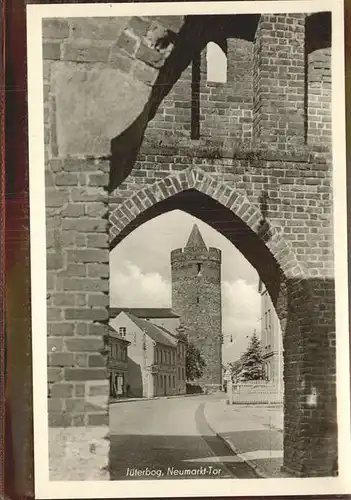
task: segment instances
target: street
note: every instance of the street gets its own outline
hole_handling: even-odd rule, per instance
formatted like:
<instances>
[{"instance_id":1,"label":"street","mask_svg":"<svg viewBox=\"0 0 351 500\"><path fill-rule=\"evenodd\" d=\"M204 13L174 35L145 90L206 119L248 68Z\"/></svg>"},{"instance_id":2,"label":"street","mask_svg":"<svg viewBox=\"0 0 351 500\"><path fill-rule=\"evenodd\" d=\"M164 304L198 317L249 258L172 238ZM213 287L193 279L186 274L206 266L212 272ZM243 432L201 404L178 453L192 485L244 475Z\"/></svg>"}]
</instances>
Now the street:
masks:
<instances>
[{"instance_id":1,"label":"street","mask_svg":"<svg viewBox=\"0 0 351 500\"><path fill-rule=\"evenodd\" d=\"M197 396L134 401L112 404L110 408L110 455L109 460L110 476L112 480L158 479L215 478L257 478L255 474L225 443L211 428L205 419L204 410L205 402L218 400L218 404L223 404L221 396L201 395Z\"/></svg>"}]
</instances>

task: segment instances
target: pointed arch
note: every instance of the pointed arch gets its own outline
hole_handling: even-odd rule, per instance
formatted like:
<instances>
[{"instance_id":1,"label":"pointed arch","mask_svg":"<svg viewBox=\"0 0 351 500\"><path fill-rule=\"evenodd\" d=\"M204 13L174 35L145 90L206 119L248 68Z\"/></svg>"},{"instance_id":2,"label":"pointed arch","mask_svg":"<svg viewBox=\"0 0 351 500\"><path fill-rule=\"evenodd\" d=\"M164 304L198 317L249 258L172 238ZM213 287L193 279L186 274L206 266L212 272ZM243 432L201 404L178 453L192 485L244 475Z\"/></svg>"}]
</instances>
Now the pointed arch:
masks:
<instances>
[{"instance_id":1,"label":"pointed arch","mask_svg":"<svg viewBox=\"0 0 351 500\"><path fill-rule=\"evenodd\" d=\"M316 335L316 327L320 321L320 303L325 291L323 283L316 283L306 270L298 261L293 250L285 240L282 229L267 219L257 205L253 204L245 194L230 183L220 181L196 167L190 167L180 172L172 174L134 193L110 214L111 233L111 248L140 225L158 215L177 208L185 211L209 224L230 240L255 268L267 289L280 321L284 348L284 420L285 438L284 445L284 465L289 471L295 459L295 450L305 453L307 457L313 457L314 450L310 446L310 435L315 436L317 443L321 434L314 431L314 420L310 421L302 429L300 416L304 414L305 397L313 383L324 399L321 408L327 422L335 422L335 402L324 387L323 369L334 370L334 360L328 351L324 357L325 367L318 368L315 379L310 367L314 367L316 346L321 344L321 335ZM335 448L329 447L330 438L335 434L331 423L331 432L324 438L322 454L326 461L323 470L331 470L335 456ZM322 341L326 343L329 336L328 324L317 330L322 332Z\"/></svg>"},{"instance_id":2,"label":"pointed arch","mask_svg":"<svg viewBox=\"0 0 351 500\"><path fill-rule=\"evenodd\" d=\"M206 173L199 168L195 167L168 176L136 192L111 212L109 219L110 223L110 249L112 250L121 239L131 231L125 231L134 221L150 208L164 201L187 191L194 191L202 194L216 202L224 208L230 211L246 228L251 237L251 242L255 239L263 244L277 263L286 278L306 278L306 271L296 258L289 244L285 241L281 229L264 218L259 208L252 203L246 196L228 183L219 181Z\"/></svg>"}]
</instances>

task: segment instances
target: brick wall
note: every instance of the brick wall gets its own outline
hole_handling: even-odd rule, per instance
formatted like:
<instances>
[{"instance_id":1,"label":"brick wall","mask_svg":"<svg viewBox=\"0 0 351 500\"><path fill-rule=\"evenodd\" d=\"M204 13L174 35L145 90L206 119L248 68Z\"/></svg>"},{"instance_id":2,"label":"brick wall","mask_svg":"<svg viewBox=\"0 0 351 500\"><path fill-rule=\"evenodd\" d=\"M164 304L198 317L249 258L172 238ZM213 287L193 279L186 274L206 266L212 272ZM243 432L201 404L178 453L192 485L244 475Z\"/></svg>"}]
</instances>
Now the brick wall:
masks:
<instances>
[{"instance_id":1,"label":"brick wall","mask_svg":"<svg viewBox=\"0 0 351 500\"><path fill-rule=\"evenodd\" d=\"M226 39L227 67L227 83L207 82L206 46L200 53L198 83L199 101L195 102L197 94L191 91L194 84L193 68L196 63L192 62L183 72L171 91L161 103L153 120L149 123L146 133L146 140L164 137L166 142L185 143L192 135L192 106L199 107L199 136L192 138L207 141L218 140L225 144L238 145L250 143L252 139L283 149L303 146L306 142L313 147L321 144L320 137L326 138L325 146L330 145L331 135L331 89L330 48L319 49L309 54L305 54L305 22L303 14L285 16L273 15L263 16L259 23L254 42L236 38ZM307 66L305 75L305 60L307 56Z\"/></svg>"},{"instance_id":2,"label":"brick wall","mask_svg":"<svg viewBox=\"0 0 351 500\"><path fill-rule=\"evenodd\" d=\"M104 352L103 335L107 333L106 327L99 323L108 318L109 288L108 278L109 272L109 256L107 230L107 199L105 189L107 164L93 161L50 159L46 164L47 248L47 294L48 342L49 421L52 426L97 424L107 422L106 405L103 400L108 393L106 384L101 382L106 380L105 358L100 353ZM89 403L89 398L101 394L101 401L98 405Z\"/></svg>"},{"instance_id":3,"label":"brick wall","mask_svg":"<svg viewBox=\"0 0 351 500\"><path fill-rule=\"evenodd\" d=\"M331 146L331 95L332 91L331 86L331 48L320 49L308 54L308 133L308 143L311 145L323 143Z\"/></svg>"},{"instance_id":4,"label":"brick wall","mask_svg":"<svg viewBox=\"0 0 351 500\"><path fill-rule=\"evenodd\" d=\"M223 83L212 82L207 80L207 69L206 46L201 52L198 58L198 74L193 76L196 71L196 60L185 69L171 91L161 103L153 120L149 123L146 133L146 140L164 137L168 140L176 143L183 142L191 138L196 139L203 138L210 141L217 139L224 141L229 137L241 141L250 141L252 134L252 100L253 96L252 83L252 73L253 43L245 40L230 38L227 41L227 82ZM198 121L199 136L192 136L192 120ZM198 115L196 110L198 106Z\"/></svg>"},{"instance_id":5,"label":"brick wall","mask_svg":"<svg viewBox=\"0 0 351 500\"><path fill-rule=\"evenodd\" d=\"M330 277L333 272L331 237L332 239L331 210L332 189L330 183L328 161L320 154L310 155L307 151L303 153L289 154L258 151L254 152L225 150L215 147L203 147L194 145L191 149L186 147L171 147L162 149L145 145L142 150L131 174L110 197L110 206L116 217L122 225L127 215L118 210L119 206L141 191L151 187L161 180L190 168L199 168L212 178L220 181L229 186L235 186L237 192L245 196L259 209L262 203L262 194L266 193L267 210L266 215L273 226L279 226L285 239L295 250L297 260L309 269L312 275ZM112 227L112 234L121 232L118 228Z\"/></svg>"},{"instance_id":6,"label":"brick wall","mask_svg":"<svg viewBox=\"0 0 351 500\"><path fill-rule=\"evenodd\" d=\"M304 145L304 53L305 19L304 14L273 15L261 15L256 34L255 43L255 68L258 74L254 76L254 83L257 94L255 98L255 112L254 121L257 127L253 135L263 143L268 143L279 149L288 149L292 146Z\"/></svg>"}]
</instances>

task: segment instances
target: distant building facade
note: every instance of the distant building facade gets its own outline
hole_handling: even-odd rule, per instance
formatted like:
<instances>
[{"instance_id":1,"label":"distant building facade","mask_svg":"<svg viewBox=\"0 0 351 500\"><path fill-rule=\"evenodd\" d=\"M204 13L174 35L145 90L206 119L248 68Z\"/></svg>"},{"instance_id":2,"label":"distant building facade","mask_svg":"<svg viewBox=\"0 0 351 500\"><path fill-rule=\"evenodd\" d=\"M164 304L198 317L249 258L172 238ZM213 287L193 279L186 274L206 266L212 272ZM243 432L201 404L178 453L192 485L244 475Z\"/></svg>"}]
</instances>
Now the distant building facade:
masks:
<instances>
[{"instance_id":1,"label":"distant building facade","mask_svg":"<svg viewBox=\"0 0 351 500\"><path fill-rule=\"evenodd\" d=\"M281 394L283 391L283 352L282 333L280 323L273 304L265 285L260 280L259 285L259 292L261 296L261 310L262 314L261 319L261 338L262 354L264 362L265 373L267 380L275 385Z\"/></svg>"},{"instance_id":2,"label":"distant building facade","mask_svg":"<svg viewBox=\"0 0 351 500\"><path fill-rule=\"evenodd\" d=\"M127 396L128 376L128 347L130 343L126 338L110 326L109 331L109 347L108 364L110 384L110 398L114 399Z\"/></svg>"},{"instance_id":3,"label":"distant building facade","mask_svg":"<svg viewBox=\"0 0 351 500\"><path fill-rule=\"evenodd\" d=\"M162 325L172 323L176 324L179 317L170 310L126 309L112 309L112 316L110 320L110 326L129 342L127 367L128 371L128 382L126 390L129 397L150 397L167 395L184 394L186 389L185 372L185 345L177 336ZM158 326L154 321L161 323Z\"/></svg>"},{"instance_id":4,"label":"distant building facade","mask_svg":"<svg viewBox=\"0 0 351 500\"><path fill-rule=\"evenodd\" d=\"M222 318L221 295L221 251L216 248L207 248L198 227L194 225L185 248L174 249L171 253L172 291L172 308L181 318L182 324L189 339L200 351L206 363L203 375L197 382L200 386L210 389L220 389L222 384Z\"/></svg>"}]
</instances>

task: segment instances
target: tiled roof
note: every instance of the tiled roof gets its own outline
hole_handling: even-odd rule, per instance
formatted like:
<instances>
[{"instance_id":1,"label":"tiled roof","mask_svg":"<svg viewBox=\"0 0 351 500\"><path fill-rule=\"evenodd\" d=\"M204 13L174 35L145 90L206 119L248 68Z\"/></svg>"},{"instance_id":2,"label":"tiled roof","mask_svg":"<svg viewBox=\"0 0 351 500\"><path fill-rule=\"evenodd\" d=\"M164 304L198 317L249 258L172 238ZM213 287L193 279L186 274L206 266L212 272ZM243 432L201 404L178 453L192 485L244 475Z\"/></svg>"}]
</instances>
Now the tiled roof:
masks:
<instances>
[{"instance_id":1,"label":"tiled roof","mask_svg":"<svg viewBox=\"0 0 351 500\"><path fill-rule=\"evenodd\" d=\"M162 331L162 329L149 321L141 318L139 318L128 312L124 311L130 319L154 341L161 344L174 347L176 342L170 340L170 339L166 333Z\"/></svg>"},{"instance_id":2,"label":"tiled roof","mask_svg":"<svg viewBox=\"0 0 351 500\"><path fill-rule=\"evenodd\" d=\"M122 312L129 313L139 318L146 318L150 319L155 318L159 319L174 318L179 318L179 315L175 313L172 309L168 308L127 308L119 307L121 308L111 307L110 310L110 317L114 317L118 316L118 314Z\"/></svg>"},{"instance_id":3,"label":"tiled roof","mask_svg":"<svg viewBox=\"0 0 351 500\"><path fill-rule=\"evenodd\" d=\"M171 338L175 343L179 340L177 335L174 333L173 333L162 326L161 325L157 325L157 329L158 328L164 331L166 335L172 336L171 337Z\"/></svg>"}]
</instances>

